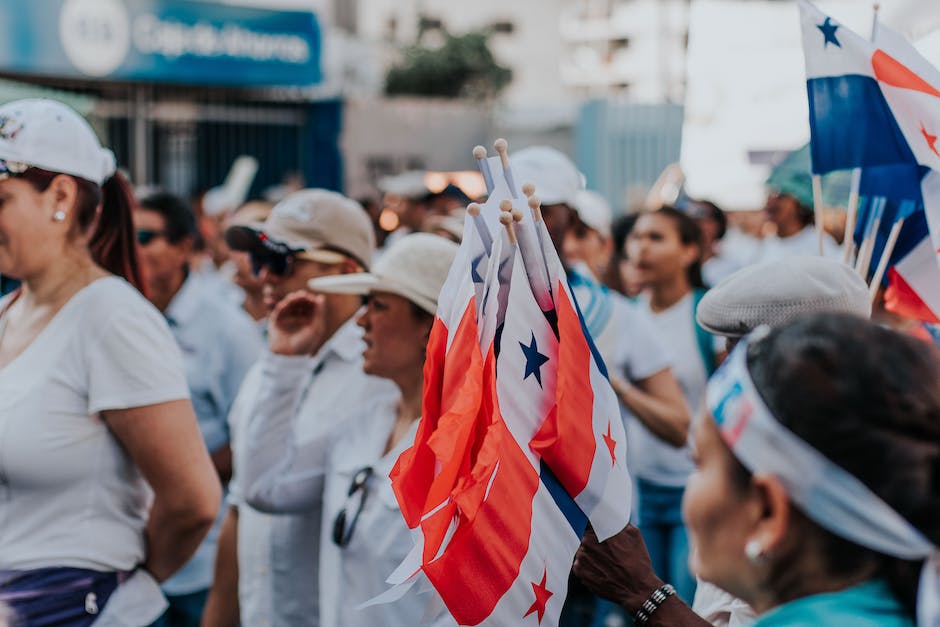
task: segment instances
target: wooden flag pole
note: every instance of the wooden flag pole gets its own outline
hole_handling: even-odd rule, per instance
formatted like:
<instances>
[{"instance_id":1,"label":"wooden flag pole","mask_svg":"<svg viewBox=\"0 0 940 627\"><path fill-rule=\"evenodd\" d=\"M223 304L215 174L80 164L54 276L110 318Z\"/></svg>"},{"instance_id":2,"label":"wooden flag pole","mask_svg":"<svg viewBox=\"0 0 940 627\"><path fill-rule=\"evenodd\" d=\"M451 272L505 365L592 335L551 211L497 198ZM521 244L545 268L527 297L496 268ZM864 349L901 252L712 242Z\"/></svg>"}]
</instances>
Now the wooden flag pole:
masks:
<instances>
[{"instance_id":1,"label":"wooden flag pole","mask_svg":"<svg viewBox=\"0 0 940 627\"><path fill-rule=\"evenodd\" d=\"M472 218L476 229L484 246L485 250L489 256L492 249L492 236L487 225L485 220L482 216L482 207L477 203L470 203L467 207L467 212Z\"/></svg>"},{"instance_id":2,"label":"wooden flag pole","mask_svg":"<svg viewBox=\"0 0 940 627\"><path fill-rule=\"evenodd\" d=\"M876 270L869 287L869 293L872 302L874 302L879 287L888 265L905 219L903 216L893 224L880 259Z\"/></svg>"},{"instance_id":3,"label":"wooden flag pole","mask_svg":"<svg viewBox=\"0 0 940 627\"><path fill-rule=\"evenodd\" d=\"M879 204L872 208L872 216L871 229L866 229L865 234L865 238L860 249L858 258L856 261L856 271L864 280L867 276L874 250L875 243L882 219L887 200L883 197L879 197L873 201Z\"/></svg>"},{"instance_id":4,"label":"wooden flag pole","mask_svg":"<svg viewBox=\"0 0 940 627\"><path fill-rule=\"evenodd\" d=\"M513 198L517 198L518 194L510 164L508 153L508 143L504 138L499 138L494 143L494 147L500 158L504 176Z\"/></svg>"},{"instance_id":5,"label":"wooden flag pole","mask_svg":"<svg viewBox=\"0 0 940 627\"><path fill-rule=\"evenodd\" d=\"M852 177L847 209L843 246L843 262L847 264L851 264L851 256L854 244L854 232L856 224L861 175L862 171L860 167L852 169Z\"/></svg>"},{"instance_id":6,"label":"wooden flag pole","mask_svg":"<svg viewBox=\"0 0 940 627\"><path fill-rule=\"evenodd\" d=\"M509 240L511 244L515 245L517 244L517 240L513 224L515 218L513 213L502 211L499 216L499 221L506 229Z\"/></svg>"},{"instance_id":7,"label":"wooden flag pole","mask_svg":"<svg viewBox=\"0 0 940 627\"><path fill-rule=\"evenodd\" d=\"M485 146L479 145L473 149L472 153L477 162L478 168L483 177L486 189L488 195L492 194L494 186L491 169L487 160L487 152Z\"/></svg>"},{"instance_id":8,"label":"wooden flag pole","mask_svg":"<svg viewBox=\"0 0 940 627\"><path fill-rule=\"evenodd\" d=\"M823 206L821 176L815 173L812 177L812 186L814 206L814 221L817 233L818 247L818 253L821 257L823 253L824 230L822 210Z\"/></svg>"}]
</instances>

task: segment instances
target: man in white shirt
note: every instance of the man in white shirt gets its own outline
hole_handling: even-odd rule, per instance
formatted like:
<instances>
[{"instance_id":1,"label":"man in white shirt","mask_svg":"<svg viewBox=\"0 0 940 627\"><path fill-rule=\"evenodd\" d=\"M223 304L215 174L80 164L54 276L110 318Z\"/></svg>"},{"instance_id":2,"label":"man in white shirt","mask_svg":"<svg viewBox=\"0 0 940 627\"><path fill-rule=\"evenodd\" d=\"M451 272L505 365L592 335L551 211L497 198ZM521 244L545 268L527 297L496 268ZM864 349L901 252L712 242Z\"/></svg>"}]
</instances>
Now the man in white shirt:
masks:
<instances>
[{"instance_id":1,"label":"man in white shirt","mask_svg":"<svg viewBox=\"0 0 940 627\"><path fill-rule=\"evenodd\" d=\"M229 479L231 472L231 456L227 416L244 376L262 352L261 336L251 319L235 304L221 296L206 278L190 270L189 262L196 230L192 212L182 199L165 192L156 192L139 199L133 215L149 300L163 313L182 352L190 394L202 437L223 483ZM211 583L219 524L219 519L190 561L161 586L171 602L168 611L155 625L170 627L198 627L207 593Z\"/></svg>"},{"instance_id":2,"label":"man in white shirt","mask_svg":"<svg viewBox=\"0 0 940 627\"><path fill-rule=\"evenodd\" d=\"M763 239L757 262L767 262L794 256L802 256L806 255L819 256L819 245L818 236L814 224L814 218L822 220L822 216L814 216L811 176L808 171L787 171L773 176L767 182L769 193L765 209L768 220L776 226L776 233ZM828 233L823 233L822 257L837 259L840 253L838 245Z\"/></svg>"},{"instance_id":3,"label":"man in white shirt","mask_svg":"<svg viewBox=\"0 0 940 627\"><path fill-rule=\"evenodd\" d=\"M260 392L261 373L259 361L246 378L229 418L235 451L235 473L230 490L230 510L222 531L216 566L217 583L210 597L203 625L209 627L242 625L281 627L319 626L318 568L321 511L313 510L295 514L269 515L253 509L244 502L238 475L247 420ZM339 194L322 190L300 190L280 201L263 224L230 227L225 237L231 248L248 252L255 271L264 282L265 303L270 309L291 292L304 289L311 278L364 271L369 267L374 247L374 234L370 220L359 204ZM305 375L297 419L299 440L336 428L348 405L359 401L343 395L345 389L367 390L362 399L396 393L391 385L364 375L361 366L361 334L353 319L361 304L359 296L329 295L324 300L327 342L314 355L312 370ZM236 578L238 603L233 599Z\"/></svg>"}]
</instances>

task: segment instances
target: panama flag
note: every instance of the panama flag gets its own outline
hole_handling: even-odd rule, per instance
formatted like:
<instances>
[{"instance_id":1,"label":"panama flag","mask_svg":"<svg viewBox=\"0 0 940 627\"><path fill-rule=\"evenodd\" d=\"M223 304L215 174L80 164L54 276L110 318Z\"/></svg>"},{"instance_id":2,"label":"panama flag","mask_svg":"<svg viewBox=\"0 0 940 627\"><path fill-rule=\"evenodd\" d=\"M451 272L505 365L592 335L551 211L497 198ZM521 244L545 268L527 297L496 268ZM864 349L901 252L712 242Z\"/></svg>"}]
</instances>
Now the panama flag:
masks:
<instances>
[{"instance_id":1,"label":"panama flag","mask_svg":"<svg viewBox=\"0 0 940 627\"><path fill-rule=\"evenodd\" d=\"M812 171L819 174L841 169L914 162L914 157L905 135L899 127L880 86L873 60L877 49L873 44L821 12L807 0L799 0L810 114Z\"/></svg>"},{"instance_id":2,"label":"panama flag","mask_svg":"<svg viewBox=\"0 0 940 627\"><path fill-rule=\"evenodd\" d=\"M477 468L492 460L497 463L476 474L489 477L480 502L461 502L461 510L468 517L460 522L441 555L423 568L453 617L462 625L557 625L566 595L570 568L588 520L530 444L554 409L558 361L558 338L532 292L520 247L504 239L500 278L499 345L496 386L499 409L491 419L482 448L493 452L479 455ZM542 265L540 248L535 249L536 257ZM474 581L472 593L467 588L466 581Z\"/></svg>"},{"instance_id":3,"label":"panama flag","mask_svg":"<svg viewBox=\"0 0 940 627\"><path fill-rule=\"evenodd\" d=\"M555 307L554 316L557 324L558 344L556 404L531 442L531 446L588 518L599 539L603 541L622 530L628 522L631 508L631 482L626 465L626 439L617 398L609 382L606 367L587 329L567 279L566 273L543 220L536 223Z\"/></svg>"},{"instance_id":4,"label":"panama flag","mask_svg":"<svg viewBox=\"0 0 940 627\"><path fill-rule=\"evenodd\" d=\"M400 456L390 474L394 491L406 522L411 529L421 526L425 555L434 555L443 542L453 516L454 504L451 496L460 478L468 473L471 453L477 436L476 425L480 413L485 410L485 391L488 384L487 369L494 369L492 349L486 346L486 330L479 324L482 305L477 299L479 284L484 283L493 265L469 212L464 223L465 234L440 296L438 309L428 342L425 366L422 415L413 445ZM482 299L486 294L486 289L479 289ZM482 277L478 268L485 269Z\"/></svg>"}]
</instances>

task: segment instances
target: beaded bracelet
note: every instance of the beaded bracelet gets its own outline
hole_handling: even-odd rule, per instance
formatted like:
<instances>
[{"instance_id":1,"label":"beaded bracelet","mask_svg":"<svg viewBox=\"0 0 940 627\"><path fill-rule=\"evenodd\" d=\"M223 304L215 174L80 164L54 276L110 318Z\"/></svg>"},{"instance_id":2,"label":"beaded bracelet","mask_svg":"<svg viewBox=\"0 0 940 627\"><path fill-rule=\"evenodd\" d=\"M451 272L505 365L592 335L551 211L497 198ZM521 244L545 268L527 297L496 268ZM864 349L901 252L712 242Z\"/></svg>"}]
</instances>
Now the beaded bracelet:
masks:
<instances>
[{"instance_id":1,"label":"beaded bracelet","mask_svg":"<svg viewBox=\"0 0 940 627\"><path fill-rule=\"evenodd\" d=\"M673 586L667 583L652 592L635 615L635 620L638 625L645 625L651 616L670 596L674 596L676 592Z\"/></svg>"}]
</instances>

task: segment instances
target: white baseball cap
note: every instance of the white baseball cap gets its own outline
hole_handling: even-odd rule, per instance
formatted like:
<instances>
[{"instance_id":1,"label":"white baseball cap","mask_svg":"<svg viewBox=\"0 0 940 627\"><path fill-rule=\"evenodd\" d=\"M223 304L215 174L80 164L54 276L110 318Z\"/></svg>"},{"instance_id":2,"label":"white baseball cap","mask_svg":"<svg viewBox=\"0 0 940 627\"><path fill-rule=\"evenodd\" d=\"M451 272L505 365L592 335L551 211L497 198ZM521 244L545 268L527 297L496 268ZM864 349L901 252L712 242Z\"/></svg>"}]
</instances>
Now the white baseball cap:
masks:
<instances>
[{"instance_id":1,"label":"white baseball cap","mask_svg":"<svg viewBox=\"0 0 940 627\"><path fill-rule=\"evenodd\" d=\"M605 198L596 192L589 190L579 190L574 196L571 202L572 208L576 210L579 219L588 227L597 232L605 239L609 239L611 235L612 211Z\"/></svg>"},{"instance_id":2,"label":"white baseball cap","mask_svg":"<svg viewBox=\"0 0 940 627\"><path fill-rule=\"evenodd\" d=\"M459 247L456 243L439 236L425 233L414 233L403 237L386 251L375 264L371 272L323 277L310 280L308 284L311 290L329 293L352 294L367 294L373 291L389 292L404 297L429 313L436 314L438 297Z\"/></svg>"},{"instance_id":3,"label":"white baseball cap","mask_svg":"<svg viewBox=\"0 0 940 627\"><path fill-rule=\"evenodd\" d=\"M102 147L94 131L87 121L67 105L51 99L32 98L13 101L0 106L0 175L11 175L20 174L30 167L71 175L90 181L100 186L116 172L116 160L111 150Z\"/></svg>"},{"instance_id":4,"label":"white baseball cap","mask_svg":"<svg viewBox=\"0 0 940 627\"><path fill-rule=\"evenodd\" d=\"M556 149L546 146L533 146L514 153L511 158L511 165L515 182L520 185L531 183L535 185L535 193L543 205L571 204L577 192L585 188L585 177L568 157Z\"/></svg>"},{"instance_id":5,"label":"white baseball cap","mask_svg":"<svg viewBox=\"0 0 940 627\"><path fill-rule=\"evenodd\" d=\"M408 171L397 175L382 177L377 184L381 192L398 196L408 199L420 199L431 192L425 183L425 179L426 173L422 171Z\"/></svg>"}]
</instances>

